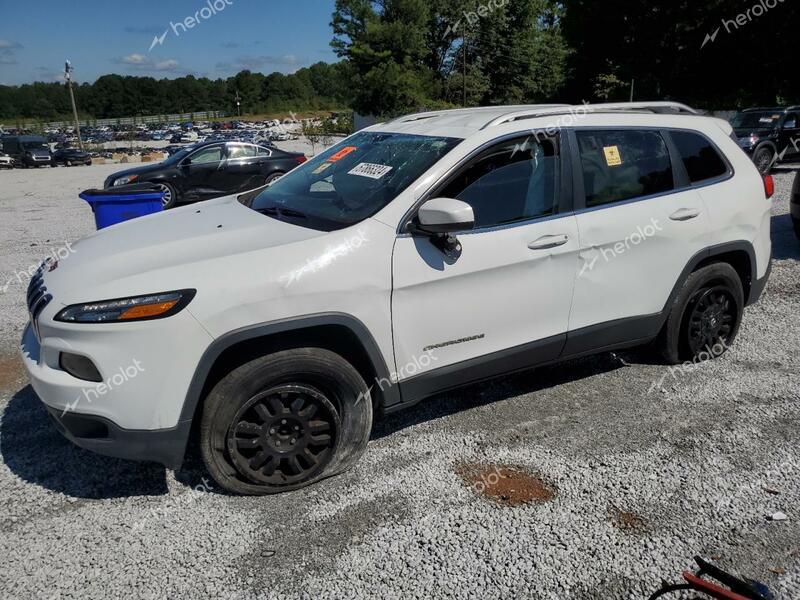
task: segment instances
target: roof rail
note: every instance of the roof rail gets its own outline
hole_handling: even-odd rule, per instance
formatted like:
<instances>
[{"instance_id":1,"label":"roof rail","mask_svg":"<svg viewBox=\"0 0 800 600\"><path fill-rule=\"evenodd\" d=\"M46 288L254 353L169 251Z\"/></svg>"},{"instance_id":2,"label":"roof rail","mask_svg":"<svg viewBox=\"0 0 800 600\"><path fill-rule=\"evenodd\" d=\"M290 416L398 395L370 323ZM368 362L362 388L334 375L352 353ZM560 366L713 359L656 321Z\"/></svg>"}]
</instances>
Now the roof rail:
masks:
<instances>
[{"instance_id":1,"label":"roof rail","mask_svg":"<svg viewBox=\"0 0 800 600\"><path fill-rule=\"evenodd\" d=\"M616 103L572 105L554 107L536 108L532 110L512 111L494 119L486 123L482 128L483 129L514 121L539 117L567 114L577 114L611 112L647 112L665 114L676 114L697 115L702 114L687 105L675 102L660 101L656 102L638 102Z\"/></svg>"},{"instance_id":2,"label":"roof rail","mask_svg":"<svg viewBox=\"0 0 800 600\"><path fill-rule=\"evenodd\" d=\"M439 116L455 115L463 113L466 114L473 114L477 111L495 111L503 107L489 106L481 107L446 109L435 111L431 111L407 114L388 121L386 123L400 123L411 122ZM510 109L517 110L521 110L525 109L529 110L559 108L566 108L570 106L569 104L543 104L539 105L523 105L508 107Z\"/></svg>"}]
</instances>

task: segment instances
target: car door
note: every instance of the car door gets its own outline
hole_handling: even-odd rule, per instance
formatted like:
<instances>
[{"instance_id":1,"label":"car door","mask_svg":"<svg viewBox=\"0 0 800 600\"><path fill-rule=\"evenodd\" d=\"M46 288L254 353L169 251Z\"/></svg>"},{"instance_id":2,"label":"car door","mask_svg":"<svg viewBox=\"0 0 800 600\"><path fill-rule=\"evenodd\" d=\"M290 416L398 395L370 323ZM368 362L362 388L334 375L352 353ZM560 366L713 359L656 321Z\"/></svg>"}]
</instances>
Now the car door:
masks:
<instances>
[{"instance_id":1,"label":"car door","mask_svg":"<svg viewBox=\"0 0 800 600\"><path fill-rule=\"evenodd\" d=\"M695 189L688 187L684 167L662 132L656 129L577 129L572 133L573 159L579 176L575 180L577 222L580 238L580 258L573 296L566 355L656 335L660 321L658 317L680 275L692 256L705 247L708 230L708 216L701 198Z\"/></svg>"},{"instance_id":2,"label":"car door","mask_svg":"<svg viewBox=\"0 0 800 600\"><path fill-rule=\"evenodd\" d=\"M180 178L183 195L186 199L199 200L225 195L225 181L223 168L225 155L224 154L224 144L213 144L202 147L191 154L182 162L180 169Z\"/></svg>"},{"instance_id":3,"label":"car door","mask_svg":"<svg viewBox=\"0 0 800 600\"><path fill-rule=\"evenodd\" d=\"M577 261L578 244L576 219L563 205L563 194L570 194L557 138L537 140L534 136L499 140L467 162L428 196L455 197L471 205L476 219L474 229L456 234L462 250L455 257L444 254L429 237L399 234L393 253L392 319L397 372L404 400L419 398L438 390L556 358L564 344Z\"/></svg>"},{"instance_id":4,"label":"car door","mask_svg":"<svg viewBox=\"0 0 800 600\"><path fill-rule=\"evenodd\" d=\"M779 129L779 153L784 152L783 157L783 161L800 159L800 114L796 113L787 113L784 118Z\"/></svg>"},{"instance_id":5,"label":"car door","mask_svg":"<svg viewBox=\"0 0 800 600\"><path fill-rule=\"evenodd\" d=\"M261 168L257 145L237 142L230 142L226 144L227 154L223 176L227 193L237 193L258 187L264 183L264 178L261 173Z\"/></svg>"}]
</instances>

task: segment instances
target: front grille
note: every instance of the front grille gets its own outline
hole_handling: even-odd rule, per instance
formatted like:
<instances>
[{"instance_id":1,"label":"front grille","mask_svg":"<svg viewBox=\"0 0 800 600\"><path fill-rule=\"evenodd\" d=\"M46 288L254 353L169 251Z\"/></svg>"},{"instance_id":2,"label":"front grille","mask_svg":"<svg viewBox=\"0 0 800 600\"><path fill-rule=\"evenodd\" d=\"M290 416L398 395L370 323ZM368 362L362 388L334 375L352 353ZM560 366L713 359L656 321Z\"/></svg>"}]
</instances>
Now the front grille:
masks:
<instances>
[{"instance_id":1,"label":"front grille","mask_svg":"<svg viewBox=\"0 0 800 600\"><path fill-rule=\"evenodd\" d=\"M27 291L27 304L31 320L36 330L36 321L41 312L49 303L52 299L52 295L48 293L43 281L43 276L44 264L37 269L37 270L30 282Z\"/></svg>"}]
</instances>

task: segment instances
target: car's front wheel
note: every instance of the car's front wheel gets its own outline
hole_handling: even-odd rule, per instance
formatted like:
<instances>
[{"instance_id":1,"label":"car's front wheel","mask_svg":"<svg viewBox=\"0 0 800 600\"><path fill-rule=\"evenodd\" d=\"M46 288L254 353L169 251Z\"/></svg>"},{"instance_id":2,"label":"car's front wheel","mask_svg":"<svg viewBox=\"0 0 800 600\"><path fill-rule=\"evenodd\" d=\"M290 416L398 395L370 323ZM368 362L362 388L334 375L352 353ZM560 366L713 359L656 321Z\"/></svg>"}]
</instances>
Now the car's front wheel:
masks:
<instances>
[{"instance_id":1,"label":"car's front wheel","mask_svg":"<svg viewBox=\"0 0 800 600\"><path fill-rule=\"evenodd\" d=\"M233 493L254 495L275 493L301 488L319 480L345 471L353 465L366 449L372 422L372 405L367 387L357 370L339 355L320 348L301 348L277 352L251 361L233 370L214 386L204 403L200 432L201 453L208 470L220 486Z\"/></svg>"},{"instance_id":2,"label":"car's front wheel","mask_svg":"<svg viewBox=\"0 0 800 600\"><path fill-rule=\"evenodd\" d=\"M718 357L729 349L737 335L744 307L744 296L742 284L737 272L728 263L714 263L692 273L679 291L657 342L662 355L668 363L675 364L684 361L698 362Z\"/></svg>"},{"instance_id":3,"label":"car's front wheel","mask_svg":"<svg viewBox=\"0 0 800 600\"><path fill-rule=\"evenodd\" d=\"M155 185L162 194L162 206L164 210L172 208L177 204L177 193L174 187L166 183L159 183Z\"/></svg>"}]
</instances>

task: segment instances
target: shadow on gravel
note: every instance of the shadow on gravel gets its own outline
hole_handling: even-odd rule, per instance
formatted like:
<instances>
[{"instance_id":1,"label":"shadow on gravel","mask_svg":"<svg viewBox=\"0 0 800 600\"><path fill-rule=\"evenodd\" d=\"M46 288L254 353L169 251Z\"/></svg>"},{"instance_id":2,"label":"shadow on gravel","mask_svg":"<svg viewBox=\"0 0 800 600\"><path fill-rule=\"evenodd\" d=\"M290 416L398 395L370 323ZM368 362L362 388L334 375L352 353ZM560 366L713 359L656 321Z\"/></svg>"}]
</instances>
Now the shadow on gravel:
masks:
<instances>
[{"instance_id":1,"label":"shadow on gravel","mask_svg":"<svg viewBox=\"0 0 800 600\"><path fill-rule=\"evenodd\" d=\"M5 463L12 472L25 481L73 497L91 499L100 499L147 495L160 495L168 493L165 467L152 463L141 463L100 456L77 447L63 437L56 429L31 386L27 386L13 395L6 407L0 425L0 452Z\"/></svg>"},{"instance_id":2,"label":"shadow on gravel","mask_svg":"<svg viewBox=\"0 0 800 600\"><path fill-rule=\"evenodd\" d=\"M772 216L771 223L772 255L773 259L789 259L800 260L800 239L795 235L790 214L782 214L784 215Z\"/></svg>"},{"instance_id":3,"label":"shadow on gravel","mask_svg":"<svg viewBox=\"0 0 800 600\"><path fill-rule=\"evenodd\" d=\"M459 412L505 400L603 373L609 373L625 366L625 361L636 364L649 364L652 359L647 352L637 350L617 353L607 352L554 365L527 370L471 385L425 399L416 406L385 417L377 421L373 427L371 440L376 440L393 434L403 429L428 421L448 416Z\"/></svg>"}]
</instances>

